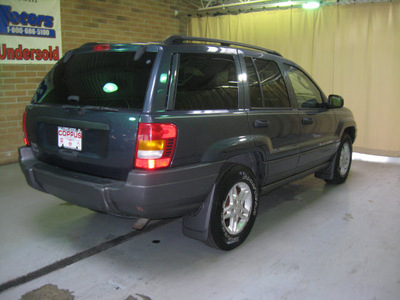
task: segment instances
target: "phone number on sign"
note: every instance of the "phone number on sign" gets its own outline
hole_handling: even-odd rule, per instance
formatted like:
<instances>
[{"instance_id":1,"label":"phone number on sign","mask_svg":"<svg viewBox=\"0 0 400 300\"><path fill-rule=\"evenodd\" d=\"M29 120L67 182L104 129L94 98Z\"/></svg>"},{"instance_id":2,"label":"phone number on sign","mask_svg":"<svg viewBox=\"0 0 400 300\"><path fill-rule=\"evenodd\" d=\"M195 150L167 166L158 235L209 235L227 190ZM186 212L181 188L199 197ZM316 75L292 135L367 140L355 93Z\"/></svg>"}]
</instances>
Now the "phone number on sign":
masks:
<instances>
[{"instance_id":1,"label":"phone number on sign","mask_svg":"<svg viewBox=\"0 0 400 300\"><path fill-rule=\"evenodd\" d=\"M51 33L49 29L34 28L28 27L24 27L10 26L8 27L7 28L7 32L10 34L32 35L41 36L50 36L50 32Z\"/></svg>"}]
</instances>

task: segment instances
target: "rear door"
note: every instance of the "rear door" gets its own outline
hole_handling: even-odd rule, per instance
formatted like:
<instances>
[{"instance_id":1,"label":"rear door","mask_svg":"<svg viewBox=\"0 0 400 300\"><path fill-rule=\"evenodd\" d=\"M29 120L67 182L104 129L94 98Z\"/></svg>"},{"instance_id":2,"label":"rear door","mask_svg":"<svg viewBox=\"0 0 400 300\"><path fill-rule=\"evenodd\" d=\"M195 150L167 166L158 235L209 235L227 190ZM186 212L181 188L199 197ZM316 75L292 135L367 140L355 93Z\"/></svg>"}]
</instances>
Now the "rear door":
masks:
<instances>
[{"instance_id":1,"label":"rear door","mask_svg":"<svg viewBox=\"0 0 400 300\"><path fill-rule=\"evenodd\" d=\"M128 45L124 48L120 45L97 48L104 51L94 51L93 45L68 52L46 76L33 97L32 104L27 107L27 121L28 135L35 155L40 160L53 165L75 171L109 178L124 179L133 166L137 128L139 120L148 92L148 83L151 76L157 55L157 48L150 49L135 60L135 53L139 46Z\"/></svg>"},{"instance_id":2,"label":"rear door","mask_svg":"<svg viewBox=\"0 0 400 300\"><path fill-rule=\"evenodd\" d=\"M167 59L169 50L172 61L172 76L166 112L162 111L158 117L156 112L152 114L157 118L151 121L161 121L175 124L178 129L178 138L172 167L208 162L223 161L246 151L253 143L249 136L246 113L242 107L243 93L239 77L241 73L236 49L222 47L211 47L199 45L184 45L186 46L166 49L164 55Z\"/></svg>"},{"instance_id":3,"label":"rear door","mask_svg":"<svg viewBox=\"0 0 400 300\"><path fill-rule=\"evenodd\" d=\"M333 154L335 146L335 114L331 109L327 109L324 100L325 97L317 86L308 75L297 67L286 64L284 64L289 79L291 88L299 110L300 132L300 139L301 155L299 160L298 169L299 172L316 166L328 160Z\"/></svg>"},{"instance_id":4,"label":"rear door","mask_svg":"<svg viewBox=\"0 0 400 300\"><path fill-rule=\"evenodd\" d=\"M246 57L244 58L247 70L247 77L249 89L249 108L248 115L250 131L257 146L262 148L267 155L265 163L267 172L266 183L271 183L291 175L295 171L300 153L298 141L299 137L299 119L297 110L293 108L289 98L285 83L278 65L275 61L261 58Z\"/></svg>"}]
</instances>

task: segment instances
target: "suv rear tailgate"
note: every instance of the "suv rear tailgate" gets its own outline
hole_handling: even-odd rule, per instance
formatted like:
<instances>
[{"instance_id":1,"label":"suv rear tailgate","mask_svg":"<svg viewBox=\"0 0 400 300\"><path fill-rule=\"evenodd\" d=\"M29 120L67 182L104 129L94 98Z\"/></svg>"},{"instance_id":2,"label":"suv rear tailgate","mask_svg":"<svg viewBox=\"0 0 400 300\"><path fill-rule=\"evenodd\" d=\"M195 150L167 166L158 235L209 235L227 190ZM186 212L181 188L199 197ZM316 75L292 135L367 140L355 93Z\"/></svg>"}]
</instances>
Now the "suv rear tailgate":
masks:
<instances>
[{"instance_id":1,"label":"suv rear tailgate","mask_svg":"<svg viewBox=\"0 0 400 300\"><path fill-rule=\"evenodd\" d=\"M128 173L133 167L137 129L140 112L103 112L72 108L63 108L62 106L32 105L27 107L27 129L33 152L38 159L44 162L67 169L108 178L125 179ZM74 149L69 149L67 145L60 143L61 139L66 139L66 130L76 131L73 141L82 143L78 149L73 144ZM82 133L79 137L77 132Z\"/></svg>"}]
</instances>

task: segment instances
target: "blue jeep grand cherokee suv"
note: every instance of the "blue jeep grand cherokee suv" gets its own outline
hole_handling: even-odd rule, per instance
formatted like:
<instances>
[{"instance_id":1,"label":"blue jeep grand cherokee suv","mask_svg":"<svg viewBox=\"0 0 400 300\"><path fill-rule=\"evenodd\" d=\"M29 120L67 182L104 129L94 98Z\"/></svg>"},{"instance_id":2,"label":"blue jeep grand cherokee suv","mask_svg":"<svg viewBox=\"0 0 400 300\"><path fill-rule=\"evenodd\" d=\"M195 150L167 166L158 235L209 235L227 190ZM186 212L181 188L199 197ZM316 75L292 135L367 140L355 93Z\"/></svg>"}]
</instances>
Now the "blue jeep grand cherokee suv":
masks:
<instances>
[{"instance_id":1,"label":"blue jeep grand cherokee suv","mask_svg":"<svg viewBox=\"0 0 400 300\"><path fill-rule=\"evenodd\" d=\"M356 134L356 126L352 113L343 106L343 99L336 95L326 96L312 79L302 68L273 51L249 45L227 41L179 36L172 36L160 43L132 44L108 44L90 43L66 53L44 78L26 109L23 120L26 146L19 149L20 165L29 185L38 190L52 194L64 200L90 209L115 215L149 219L183 217L183 231L185 235L205 242L209 245L229 251L241 244L250 232L255 220L260 195L286 183L313 173L331 183L343 183L350 171L352 147Z\"/></svg>"}]
</instances>

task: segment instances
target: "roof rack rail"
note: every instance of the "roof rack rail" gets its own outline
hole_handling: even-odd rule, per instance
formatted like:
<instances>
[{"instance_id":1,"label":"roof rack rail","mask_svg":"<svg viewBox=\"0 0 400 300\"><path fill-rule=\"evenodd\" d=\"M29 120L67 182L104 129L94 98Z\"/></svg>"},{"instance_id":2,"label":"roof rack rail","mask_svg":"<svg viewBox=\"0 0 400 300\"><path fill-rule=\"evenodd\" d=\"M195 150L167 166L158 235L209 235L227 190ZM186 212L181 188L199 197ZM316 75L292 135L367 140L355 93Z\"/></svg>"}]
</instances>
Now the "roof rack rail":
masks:
<instances>
[{"instance_id":1,"label":"roof rack rail","mask_svg":"<svg viewBox=\"0 0 400 300\"><path fill-rule=\"evenodd\" d=\"M168 45L177 44L183 44L185 40L186 41L208 42L220 44L221 46L225 46L228 47L232 45L240 47L266 52L273 55L282 56L281 54L275 51L260 47L247 44L243 43L236 42L224 40L208 38L196 37L184 36L176 35L172 35L167 38L167 39L163 41L163 43Z\"/></svg>"}]
</instances>

